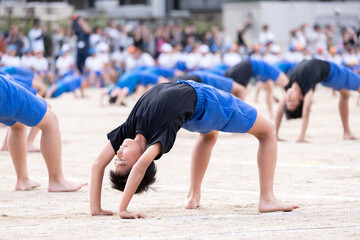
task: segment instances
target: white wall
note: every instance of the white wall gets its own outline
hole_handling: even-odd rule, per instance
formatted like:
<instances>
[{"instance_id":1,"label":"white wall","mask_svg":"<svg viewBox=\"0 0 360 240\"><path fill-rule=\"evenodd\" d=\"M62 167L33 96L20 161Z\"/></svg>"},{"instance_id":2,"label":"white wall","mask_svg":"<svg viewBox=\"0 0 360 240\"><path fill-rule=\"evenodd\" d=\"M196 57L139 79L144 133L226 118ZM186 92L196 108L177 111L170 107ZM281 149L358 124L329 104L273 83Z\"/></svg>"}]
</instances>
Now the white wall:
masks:
<instances>
[{"instance_id":1,"label":"white wall","mask_svg":"<svg viewBox=\"0 0 360 240\"><path fill-rule=\"evenodd\" d=\"M340 22L344 25L353 25L359 28L360 18L360 2L254 2L248 3L226 3L222 5L223 25L235 40L237 29L243 25L249 14L251 14L253 18L253 25L244 36L246 41L250 44L256 43L258 34L263 24L267 23L270 25L270 29L275 35L277 39L282 45L287 46L289 38L289 31L305 22L312 28L313 24L317 23L324 24L328 23L331 24L335 21L335 9L340 10Z\"/></svg>"}]
</instances>

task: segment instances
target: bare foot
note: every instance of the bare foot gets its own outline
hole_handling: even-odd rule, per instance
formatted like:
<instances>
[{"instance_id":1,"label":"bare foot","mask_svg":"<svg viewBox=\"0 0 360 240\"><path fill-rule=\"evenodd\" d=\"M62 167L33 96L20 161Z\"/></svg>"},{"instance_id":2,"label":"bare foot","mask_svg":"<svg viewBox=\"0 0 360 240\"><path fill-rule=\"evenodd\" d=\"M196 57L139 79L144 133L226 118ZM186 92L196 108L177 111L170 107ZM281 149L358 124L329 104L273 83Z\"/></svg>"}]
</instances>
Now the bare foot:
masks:
<instances>
[{"instance_id":1,"label":"bare foot","mask_svg":"<svg viewBox=\"0 0 360 240\"><path fill-rule=\"evenodd\" d=\"M275 197L270 198L272 199L260 199L258 208L259 212L263 213L267 212L284 211L291 211L295 209L299 208L299 206L285 203Z\"/></svg>"},{"instance_id":2,"label":"bare foot","mask_svg":"<svg viewBox=\"0 0 360 240\"><path fill-rule=\"evenodd\" d=\"M195 209L199 207L200 207L200 196L196 197L188 197L188 198L185 204L185 208L188 209Z\"/></svg>"},{"instance_id":3,"label":"bare foot","mask_svg":"<svg viewBox=\"0 0 360 240\"><path fill-rule=\"evenodd\" d=\"M17 191L22 191L31 190L40 186L40 184L30 179L26 179L28 180L18 180L16 184L15 189Z\"/></svg>"},{"instance_id":4,"label":"bare foot","mask_svg":"<svg viewBox=\"0 0 360 240\"><path fill-rule=\"evenodd\" d=\"M40 148L32 144L28 144L27 147L27 152L40 152L41 151Z\"/></svg>"},{"instance_id":5,"label":"bare foot","mask_svg":"<svg viewBox=\"0 0 360 240\"><path fill-rule=\"evenodd\" d=\"M73 182L63 179L62 181L58 182L50 182L48 187L48 191L51 192L72 192L80 190L83 186L87 185L87 183L83 183Z\"/></svg>"},{"instance_id":6,"label":"bare foot","mask_svg":"<svg viewBox=\"0 0 360 240\"><path fill-rule=\"evenodd\" d=\"M358 140L358 138L351 133L344 133L343 138L343 140Z\"/></svg>"}]
</instances>

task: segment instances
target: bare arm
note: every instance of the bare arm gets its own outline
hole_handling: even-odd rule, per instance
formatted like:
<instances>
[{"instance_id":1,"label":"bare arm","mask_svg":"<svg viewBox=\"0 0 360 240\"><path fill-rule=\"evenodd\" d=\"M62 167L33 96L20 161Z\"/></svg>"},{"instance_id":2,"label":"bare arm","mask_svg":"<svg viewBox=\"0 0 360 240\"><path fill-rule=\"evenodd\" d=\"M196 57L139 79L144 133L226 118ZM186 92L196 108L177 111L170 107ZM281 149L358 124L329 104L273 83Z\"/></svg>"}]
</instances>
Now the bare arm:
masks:
<instances>
[{"instance_id":1,"label":"bare arm","mask_svg":"<svg viewBox=\"0 0 360 240\"><path fill-rule=\"evenodd\" d=\"M276 79L275 84L280 87L281 87L284 93L285 89L284 91L285 86L287 86L289 82L289 78L283 73L280 73L279 77Z\"/></svg>"},{"instance_id":2,"label":"bare arm","mask_svg":"<svg viewBox=\"0 0 360 240\"><path fill-rule=\"evenodd\" d=\"M313 90L311 90L305 95L304 100L304 102L302 116L302 121L301 132L297 142L305 142L305 134L308 126L310 110L312 102L313 96Z\"/></svg>"},{"instance_id":3,"label":"bare arm","mask_svg":"<svg viewBox=\"0 0 360 240\"><path fill-rule=\"evenodd\" d=\"M115 154L114 150L110 142L109 140L94 163L92 167L91 181L90 188L90 206L91 214L94 215L110 215L114 214L110 211L102 210L101 205L101 191L104 172L104 170L106 167L111 161Z\"/></svg>"},{"instance_id":4,"label":"bare arm","mask_svg":"<svg viewBox=\"0 0 360 240\"><path fill-rule=\"evenodd\" d=\"M130 173L125 187L123 196L120 204L119 211L119 216L122 218L144 218L147 216L139 212L134 214L128 211L127 212L127 208L140 183L142 180L148 167L154 159L161 151L161 143L158 142L148 148L142 155L133 167Z\"/></svg>"},{"instance_id":5,"label":"bare arm","mask_svg":"<svg viewBox=\"0 0 360 240\"><path fill-rule=\"evenodd\" d=\"M80 18L79 17L78 23L82 30L88 34L90 34L92 31L90 27L86 21L84 19Z\"/></svg>"},{"instance_id":6,"label":"bare arm","mask_svg":"<svg viewBox=\"0 0 360 240\"><path fill-rule=\"evenodd\" d=\"M285 97L283 97L281 101L280 100L279 105L276 113L275 120L275 127L277 139L278 141L282 141L283 140L279 138L279 129L282 121L283 113L283 109L285 105Z\"/></svg>"}]
</instances>

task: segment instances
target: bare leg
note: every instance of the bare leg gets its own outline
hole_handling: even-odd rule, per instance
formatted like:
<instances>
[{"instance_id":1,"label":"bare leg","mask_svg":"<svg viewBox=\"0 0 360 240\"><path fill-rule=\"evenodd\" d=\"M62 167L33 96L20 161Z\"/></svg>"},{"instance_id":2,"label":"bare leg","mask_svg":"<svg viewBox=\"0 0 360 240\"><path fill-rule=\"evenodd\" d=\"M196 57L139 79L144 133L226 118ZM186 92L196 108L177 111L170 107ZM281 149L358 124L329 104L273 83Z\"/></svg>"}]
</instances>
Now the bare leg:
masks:
<instances>
[{"instance_id":1,"label":"bare leg","mask_svg":"<svg viewBox=\"0 0 360 240\"><path fill-rule=\"evenodd\" d=\"M115 103L115 105L119 106L121 105L125 105L124 101L127 96L129 92L129 89L126 87L117 92L117 99Z\"/></svg>"},{"instance_id":2,"label":"bare leg","mask_svg":"<svg viewBox=\"0 0 360 240\"><path fill-rule=\"evenodd\" d=\"M233 83L233 87L231 93L232 94L238 98L242 100L244 100L246 95L246 88L238 83L234 81Z\"/></svg>"},{"instance_id":3,"label":"bare leg","mask_svg":"<svg viewBox=\"0 0 360 240\"><path fill-rule=\"evenodd\" d=\"M36 89L37 89L38 93L41 97L44 97L46 93L46 89L47 89L44 83L43 84L43 80L39 75L35 75L32 82L32 87Z\"/></svg>"},{"instance_id":4,"label":"bare leg","mask_svg":"<svg viewBox=\"0 0 360 240\"><path fill-rule=\"evenodd\" d=\"M9 130L8 130L5 136L2 147L1 146L1 151L8 151L7 141L9 132Z\"/></svg>"},{"instance_id":5,"label":"bare leg","mask_svg":"<svg viewBox=\"0 0 360 240\"><path fill-rule=\"evenodd\" d=\"M190 188L188 193L187 200L185 207L188 209L194 209L200 206L201 186L202 181L206 171L211 156L212 150L216 142L218 135L218 131L213 131L206 134L200 134L194 147L192 154L191 165L190 184Z\"/></svg>"},{"instance_id":6,"label":"bare leg","mask_svg":"<svg viewBox=\"0 0 360 240\"><path fill-rule=\"evenodd\" d=\"M349 102L350 94L348 90L340 90L339 110L344 131L343 138L345 140L353 140L357 139L352 133L349 126Z\"/></svg>"},{"instance_id":7,"label":"bare leg","mask_svg":"<svg viewBox=\"0 0 360 240\"><path fill-rule=\"evenodd\" d=\"M258 115L253 127L252 127L248 133L254 135L259 141L258 155L257 159L259 172L260 189L259 212L287 211L290 211L298 207L298 206L285 203L275 197L273 190L274 176L277 158L277 141L274 127L270 122L266 120L260 115Z\"/></svg>"},{"instance_id":8,"label":"bare leg","mask_svg":"<svg viewBox=\"0 0 360 240\"><path fill-rule=\"evenodd\" d=\"M53 94L54 94L57 89L56 85L54 84L50 86L47 90L45 94L45 98L51 98Z\"/></svg>"},{"instance_id":9,"label":"bare leg","mask_svg":"<svg viewBox=\"0 0 360 240\"><path fill-rule=\"evenodd\" d=\"M61 153L62 150L61 139L58 121L56 115L49 108L41 121L37 126L42 130L41 141L40 148L41 146L41 152L45 160L47 166L49 177L49 182L48 191L53 192L59 192L76 191L86 184L82 183L77 183L71 182L65 179L63 175Z\"/></svg>"},{"instance_id":10,"label":"bare leg","mask_svg":"<svg viewBox=\"0 0 360 240\"><path fill-rule=\"evenodd\" d=\"M33 145L34 140L36 136L39 131L39 129L35 127L34 127L30 129L27 139L27 152L40 152L40 148ZM1 151L8 151L8 147L7 142L9 131L6 134L3 144L1 148Z\"/></svg>"},{"instance_id":11,"label":"bare leg","mask_svg":"<svg viewBox=\"0 0 360 240\"><path fill-rule=\"evenodd\" d=\"M356 103L357 106L360 106L360 93L359 91Z\"/></svg>"},{"instance_id":12,"label":"bare leg","mask_svg":"<svg viewBox=\"0 0 360 240\"><path fill-rule=\"evenodd\" d=\"M40 129L36 127L31 127L29 133L28 132L27 143L27 151L30 152L40 152L40 148L36 146L34 146L34 141Z\"/></svg>"},{"instance_id":13,"label":"bare leg","mask_svg":"<svg viewBox=\"0 0 360 240\"><path fill-rule=\"evenodd\" d=\"M9 150L17 176L17 182L14 190L29 190L40 186L40 184L29 179L27 168L27 160L26 153L27 149L26 144L26 139L27 127L21 123L17 123L10 127L8 139L8 146Z\"/></svg>"},{"instance_id":14,"label":"bare leg","mask_svg":"<svg viewBox=\"0 0 360 240\"><path fill-rule=\"evenodd\" d=\"M97 78L96 73L91 71L89 75L89 84L90 86L94 86L95 85L96 79Z\"/></svg>"},{"instance_id":15,"label":"bare leg","mask_svg":"<svg viewBox=\"0 0 360 240\"><path fill-rule=\"evenodd\" d=\"M266 101L269 113L269 117L272 122L273 120L273 113L272 109L273 97L273 82L269 81L267 81L264 85L264 87L266 91Z\"/></svg>"},{"instance_id":16,"label":"bare leg","mask_svg":"<svg viewBox=\"0 0 360 240\"><path fill-rule=\"evenodd\" d=\"M256 84L255 88L256 86L255 98L255 102L258 103L258 100L260 92L262 87L262 83L259 81L257 81Z\"/></svg>"}]
</instances>

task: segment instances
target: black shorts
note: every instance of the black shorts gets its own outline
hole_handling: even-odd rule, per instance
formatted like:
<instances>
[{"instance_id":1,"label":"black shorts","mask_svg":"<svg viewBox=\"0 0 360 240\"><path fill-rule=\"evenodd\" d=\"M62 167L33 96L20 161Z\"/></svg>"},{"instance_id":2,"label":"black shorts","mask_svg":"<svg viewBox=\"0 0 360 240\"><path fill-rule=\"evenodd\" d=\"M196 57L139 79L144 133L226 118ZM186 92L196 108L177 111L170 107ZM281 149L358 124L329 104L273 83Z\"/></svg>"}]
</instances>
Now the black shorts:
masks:
<instances>
[{"instance_id":1,"label":"black shorts","mask_svg":"<svg viewBox=\"0 0 360 240\"><path fill-rule=\"evenodd\" d=\"M246 87L250 80L250 79L252 76L253 71L251 62L249 60L245 60L237 64L232 67L228 68L225 73L225 76L230 78L235 79L233 80L241 85Z\"/></svg>"}]
</instances>

